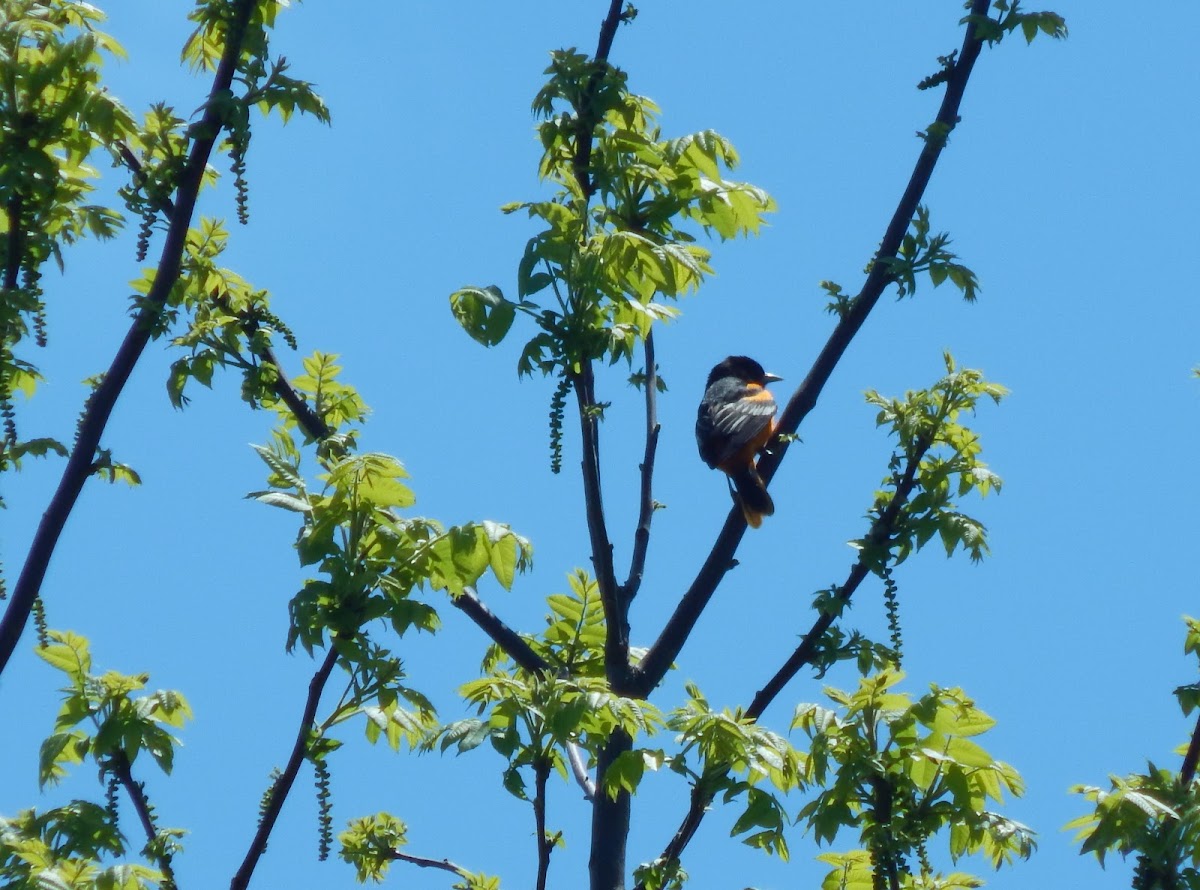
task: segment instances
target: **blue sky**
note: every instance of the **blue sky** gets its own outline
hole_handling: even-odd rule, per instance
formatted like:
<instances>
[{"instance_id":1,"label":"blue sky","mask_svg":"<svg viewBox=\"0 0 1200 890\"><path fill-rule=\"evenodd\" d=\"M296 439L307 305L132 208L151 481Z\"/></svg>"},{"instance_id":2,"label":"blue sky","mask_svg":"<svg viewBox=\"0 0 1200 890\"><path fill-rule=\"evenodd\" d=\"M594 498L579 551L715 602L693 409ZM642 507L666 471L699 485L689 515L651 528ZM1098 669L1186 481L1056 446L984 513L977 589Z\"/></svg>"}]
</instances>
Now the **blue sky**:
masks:
<instances>
[{"instance_id":1,"label":"blue sky","mask_svg":"<svg viewBox=\"0 0 1200 890\"><path fill-rule=\"evenodd\" d=\"M1072 32L1067 42L1013 40L982 55L925 203L983 286L977 305L923 283L913 300L884 299L842 362L771 487L779 512L748 537L657 703L669 708L690 679L719 707L746 704L811 623L810 594L844 576L890 449L861 393L925 388L940 375L943 348L1013 391L974 422L1004 492L963 506L989 526L992 556L979 566L932 548L899 568L909 691L918 696L932 683L962 687L1000 722L982 744L1023 773L1029 790L1005 812L1040 832L1032 861L992 875L983 862L962 864L997 888L1128 887L1129 866L1081 859L1062 825L1085 809L1067 786L1169 763L1190 730L1170 694L1196 671L1182 654L1182 614L1196 614L1196 444L1200 439L1200 348L1192 268L1200 238L1196 108L1200 66L1180 2L1137 13L1111 0L1058 0ZM569 423L564 474L549 474L546 423L551 384L515 377L522 336L485 351L456 327L446 297L462 284L497 284L509 294L530 223L497 212L502 203L542 196L530 104L552 48L593 49L605 3L299 5L282 15L273 45L329 102L334 124L258 122L250 152L251 226L235 229L226 264L267 290L307 352L335 352L373 410L363 446L399 455L413 476L419 512L451 524L486 518L507 522L535 544L535 569L506 593L492 585L480 593L514 627L534 630L571 569L587 564L575 432ZM649 644L707 551L729 508L724 483L697 459L691 428L707 369L727 353L749 352L795 387L833 326L817 282L833 278L853 293L905 183L941 94L913 89L960 40L960 3L726 4L648 4L617 36L611 60L629 71L631 88L660 104L665 136L713 127L735 143L744 160L736 175L768 189L779 206L760 238L713 245L716 275L655 340L665 380L654 534L646 583L634 609L633 643ZM270 417L244 409L232 374L175 412L163 387L173 355L161 342L149 348L114 414L104 443L144 477L136 491L90 482L67 528L43 589L51 625L89 635L97 668L151 672L151 686L183 690L196 710L170 780L143 769L163 823L190 830L178 871L183 888L224 886L246 849L268 772L287 757L313 664L283 651L287 601L299 584L290 516L241 499L263 485L262 465L247 444L267 440ZM463 758L399 757L361 743L361 726L347 725L333 765L335 824L386 808L410 823L410 852L504 875L506 888L531 884L534 860L531 812L499 788L500 758L483 749ZM34 357L50 381L20 416L24 434L70 437L86 378L107 366L127 323L128 282L139 275L130 238L117 245L81 244L49 281L51 347ZM36 744L52 727L58 677L33 654L30 636L0 682L0 814L100 792L90 770L43 796L36 791ZM206 85L177 66L188 3L113 3L109 27L131 56L109 69L111 91L137 112L164 98L185 118L202 102ZM812 840L794 833L787 865L726 840L735 811L714 811L684 860L696 888L813 886L822 872ZM635 516L641 404L620 367L601 374L607 510L620 566L627 563ZM302 777L257 874L257 887L354 887L345 863L315 863L315 803ZM431 694L447 721L462 715L453 690L476 673L483 635L447 605L443 633L400 644L413 685ZM12 579L62 465L46 461L5 480L0 554ZM636 805L631 863L654 857L683 814L686 788L667 774L647 784ZM555 854L551 886L581 887L586 873L586 808L574 786L558 786L550 801L549 823L567 830L568 848ZM837 671L823 681L800 675L764 718L783 729L793 705L855 678ZM883 636L881 591L864 587L846 620ZM445 875L396 866L392 885L448 887ZM201 212L235 221L229 182L203 200Z\"/></svg>"}]
</instances>

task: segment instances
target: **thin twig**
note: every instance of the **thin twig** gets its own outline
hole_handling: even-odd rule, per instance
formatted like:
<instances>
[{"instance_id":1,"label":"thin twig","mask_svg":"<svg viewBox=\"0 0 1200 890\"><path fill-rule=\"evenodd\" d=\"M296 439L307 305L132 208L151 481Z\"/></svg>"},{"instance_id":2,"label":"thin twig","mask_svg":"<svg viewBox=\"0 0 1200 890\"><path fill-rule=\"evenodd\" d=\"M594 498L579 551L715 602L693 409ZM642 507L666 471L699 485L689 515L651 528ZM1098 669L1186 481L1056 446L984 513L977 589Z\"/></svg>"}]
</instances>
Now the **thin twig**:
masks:
<instances>
[{"instance_id":1,"label":"thin twig","mask_svg":"<svg viewBox=\"0 0 1200 890\"><path fill-rule=\"evenodd\" d=\"M286 766L273 785L268 803L262 814L256 834L240 867L231 882L231 890L243 890L248 886L258 861L265 849L270 835L305 758L320 699L338 657L335 641L331 640L326 657L310 681L308 694L291 754Z\"/></svg>"},{"instance_id":2,"label":"thin twig","mask_svg":"<svg viewBox=\"0 0 1200 890\"><path fill-rule=\"evenodd\" d=\"M425 868L433 868L451 872L461 877L465 877L468 873L463 867L459 866L447 859L437 860L403 853L397 850L393 850L388 852L388 858Z\"/></svg>"},{"instance_id":3,"label":"thin twig","mask_svg":"<svg viewBox=\"0 0 1200 890\"><path fill-rule=\"evenodd\" d=\"M129 797L137 814L148 842L148 848L154 850L153 842L157 840L158 834L147 797L142 784L134 779L129 760L123 751L118 751L110 760L111 766L115 775ZM161 850L154 854L155 861L165 879L163 888L178 888L170 857Z\"/></svg>"},{"instance_id":4,"label":"thin twig","mask_svg":"<svg viewBox=\"0 0 1200 890\"><path fill-rule=\"evenodd\" d=\"M621 20L623 0L610 0L609 10L602 23L594 60L595 65L583 95L582 107L578 109L578 125L575 154L573 160L573 171L584 195L590 197L594 191L589 171L593 141L593 128L597 122L594 118L594 111L591 107L591 101L607 67L607 62L616 30Z\"/></svg>"},{"instance_id":5,"label":"thin twig","mask_svg":"<svg viewBox=\"0 0 1200 890\"><path fill-rule=\"evenodd\" d=\"M644 338L645 374L643 384L645 391L646 423L646 440L644 457L640 467L641 478L639 519L634 538L634 544L629 575L622 589L622 600L629 604L636 595L642 582L650 538L651 525L655 511L652 484L657 445L661 426L657 419L657 389L658 381L652 329Z\"/></svg>"},{"instance_id":6,"label":"thin twig","mask_svg":"<svg viewBox=\"0 0 1200 890\"><path fill-rule=\"evenodd\" d=\"M133 175L135 186L140 186L145 183L147 178L143 166L132 150L123 140L117 143L117 152L123 162ZM175 209L174 205L169 196L156 197L147 193L146 198L155 204L157 210L169 218L174 215Z\"/></svg>"},{"instance_id":7,"label":"thin twig","mask_svg":"<svg viewBox=\"0 0 1200 890\"><path fill-rule=\"evenodd\" d=\"M231 17L224 48L200 122L193 127L193 143L180 177L175 206L153 282L103 380L91 396L58 487L41 519L0 626L0 674L5 668L20 639L62 531L84 485L92 473L93 460L113 408L153 332L158 317L181 273L184 247L205 169L223 127L220 98L230 89L251 13L257 4L252 0L237 0Z\"/></svg>"},{"instance_id":8,"label":"thin twig","mask_svg":"<svg viewBox=\"0 0 1200 890\"><path fill-rule=\"evenodd\" d=\"M745 713L746 718L757 720L789 681L806 665L811 664L822 637L840 613L840 609L832 608L821 614L800 644L781 668L756 695ZM895 532L900 513L916 486L916 473L930 446L924 443L910 459L888 505L872 524L866 539L870 546L885 546ZM864 549L842 585L838 587L837 600L844 606L870 572L870 553Z\"/></svg>"},{"instance_id":9,"label":"thin twig","mask_svg":"<svg viewBox=\"0 0 1200 890\"><path fill-rule=\"evenodd\" d=\"M595 576L606 618L605 661L608 680L616 691L623 692L629 670L629 646L628 605L622 601L621 592L616 582L613 564L613 547L609 538L604 513L600 468L598 419L595 415L594 380L592 363L584 362L581 373L573 377L581 426L582 455L581 464L584 488L585 508Z\"/></svg>"},{"instance_id":10,"label":"thin twig","mask_svg":"<svg viewBox=\"0 0 1200 890\"><path fill-rule=\"evenodd\" d=\"M591 802L594 798L596 793L595 783L591 778L579 747L576 743L568 741L565 745L571 770L576 782L584 792L584 799Z\"/></svg>"},{"instance_id":11,"label":"thin twig","mask_svg":"<svg viewBox=\"0 0 1200 890\"><path fill-rule=\"evenodd\" d=\"M283 369L273 348L268 345L261 351L260 358L276 368L276 379L273 386L276 395L284 402L308 437L317 443L326 439L333 433L317 413L295 389Z\"/></svg>"},{"instance_id":12,"label":"thin twig","mask_svg":"<svg viewBox=\"0 0 1200 890\"><path fill-rule=\"evenodd\" d=\"M931 177L946 140L929 137L924 144L909 181L883 237L876 259L860 293L840 320L810 370L779 416L778 434L757 466L761 477L769 483L786 454L790 441L779 437L793 434L815 405L829 377L893 277L886 259L895 256ZM633 673L630 695L647 696L662 680L670 666L674 662L716 588L734 562L734 555L747 527L739 509L734 506L698 574L657 639ZM976 24L968 23L959 57L946 84L946 91L935 123L947 133L956 126L964 90L983 43L976 38ZM986 15L989 0L972 0L972 15Z\"/></svg>"}]
</instances>

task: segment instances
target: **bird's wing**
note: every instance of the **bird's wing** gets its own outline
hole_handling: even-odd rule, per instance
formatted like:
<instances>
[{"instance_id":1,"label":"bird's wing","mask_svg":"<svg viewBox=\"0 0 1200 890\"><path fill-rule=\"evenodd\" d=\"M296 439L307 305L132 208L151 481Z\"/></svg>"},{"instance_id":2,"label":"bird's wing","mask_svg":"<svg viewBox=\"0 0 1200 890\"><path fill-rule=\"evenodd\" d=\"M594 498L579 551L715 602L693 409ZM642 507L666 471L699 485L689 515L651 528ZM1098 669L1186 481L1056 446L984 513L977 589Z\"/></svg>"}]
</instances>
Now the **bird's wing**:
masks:
<instances>
[{"instance_id":1,"label":"bird's wing","mask_svg":"<svg viewBox=\"0 0 1200 890\"><path fill-rule=\"evenodd\" d=\"M776 402L765 388L746 386L739 381L723 387L724 381L719 381L706 393L698 414L696 433L702 459L710 466L714 468L761 435L770 425L776 410Z\"/></svg>"}]
</instances>

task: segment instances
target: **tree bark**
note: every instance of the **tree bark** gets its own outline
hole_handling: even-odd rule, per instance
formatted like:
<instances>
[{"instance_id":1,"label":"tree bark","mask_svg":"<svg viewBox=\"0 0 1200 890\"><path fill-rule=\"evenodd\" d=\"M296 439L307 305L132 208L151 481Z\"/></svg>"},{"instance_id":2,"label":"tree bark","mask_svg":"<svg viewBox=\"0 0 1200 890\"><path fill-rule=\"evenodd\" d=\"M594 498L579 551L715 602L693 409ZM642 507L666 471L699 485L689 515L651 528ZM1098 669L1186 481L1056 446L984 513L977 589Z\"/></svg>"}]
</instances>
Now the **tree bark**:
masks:
<instances>
[{"instance_id":1,"label":"tree bark","mask_svg":"<svg viewBox=\"0 0 1200 890\"><path fill-rule=\"evenodd\" d=\"M631 737L617 730L599 754L597 766L597 791L593 800L593 813L589 867L590 890L625 890L626 850L630 824L631 800L628 792L618 791L615 801L605 790L602 784L606 771L619 755L632 749Z\"/></svg>"}]
</instances>

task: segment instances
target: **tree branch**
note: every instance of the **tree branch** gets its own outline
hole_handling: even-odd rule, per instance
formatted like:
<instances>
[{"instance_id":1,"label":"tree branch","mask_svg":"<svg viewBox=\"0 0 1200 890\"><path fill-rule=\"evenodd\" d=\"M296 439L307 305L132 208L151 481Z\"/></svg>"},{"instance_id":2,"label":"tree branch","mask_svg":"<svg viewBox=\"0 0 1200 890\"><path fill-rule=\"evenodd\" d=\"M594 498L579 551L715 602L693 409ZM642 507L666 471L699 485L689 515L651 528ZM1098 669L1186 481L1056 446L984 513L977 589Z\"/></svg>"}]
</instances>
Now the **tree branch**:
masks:
<instances>
[{"instance_id":1,"label":"tree branch","mask_svg":"<svg viewBox=\"0 0 1200 890\"><path fill-rule=\"evenodd\" d=\"M4 670L20 638L60 536L86 480L91 475L94 456L114 406L152 334L155 322L181 272L183 251L206 165L223 127L219 98L230 89L252 10L256 7L254 0L236 0L230 21L225 45L201 119L193 128L193 144L179 180L175 205L153 283L99 387L93 393L78 429L76 441L58 486L40 522L0 626L0 674Z\"/></svg>"},{"instance_id":2,"label":"tree branch","mask_svg":"<svg viewBox=\"0 0 1200 890\"><path fill-rule=\"evenodd\" d=\"M552 668L523 639L492 612L473 591L468 590L451 602L470 618L521 667L532 673L549 673ZM272 347L268 345L258 352L259 359L273 366L277 375L273 387L276 394L288 408L308 437L317 443L325 440L333 433L315 410L292 385ZM258 319L242 317L248 335L252 335L259 323Z\"/></svg>"},{"instance_id":3,"label":"tree branch","mask_svg":"<svg viewBox=\"0 0 1200 890\"><path fill-rule=\"evenodd\" d=\"M627 841L630 826L631 800L629 793L621 789L613 799L601 785L607 770L621 754L631 750L632 741L629 735L618 728L598 752L596 772L597 792L592 801L592 817L589 864L590 890L624 890L626 869Z\"/></svg>"},{"instance_id":4,"label":"tree branch","mask_svg":"<svg viewBox=\"0 0 1200 890\"><path fill-rule=\"evenodd\" d=\"M467 876L468 872L463 868L446 859L437 860L403 853L397 850L393 850L388 852L388 857L395 861L405 862L423 868L433 868L447 871L462 877Z\"/></svg>"},{"instance_id":5,"label":"tree branch","mask_svg":"<svg viewBox=\"0 0 1200 890\"><path fill-rule=\"evenodd\" d=\"M470 590L465 590L457 597L451 599L452 604L465 614L497 644L520 667L534 674L553 674L554 668L536 653L524 639L501 620Z\"/></svg>"},{"instance_id":6,"label":"tree branch","mask_svg":"<svg viewBox=\"0 0 1200 890\"><path fill-rule=\"evenodd\" d=\"M926 139L909 181L888 226L867 279L848 311L842 316L810 370L779 416L778 434L758 464L759 474L769 483L786 454L790 442L778 436L794 434L805 417L812 410L833 371L893 277L886 259L896 256L912 218L927 187L946 140L932 137ZM645 696L659 684L678 655L704 609L726 572L734 565L734 554L747 527L737 507L732 509L712 549L660 635L634 671L631 694ZM976 25L972 22L967 25L961 49L946 84L946 90L933 128L948 134L959 122L959 109L970 74L983 45L976 37ZM973 0L970 15L986 15L989 0Z\"/></svg>"},{"instance_id":7,"label":"tree branch","mask_svg":"<svg viewBox=\"0 0 1200 890\"><path fill-rule=\"evenodd\" d=\"M294 745L286 767L271 788L269 801L261 817L258 828L241 866L230 883L231 890L246 890L258 861L265 849L270 835L307 753L310 733L315 721L316 712L326 684L338 658L335 640L331 639L326 657L310 681L308 694Z\"/></svg>"},{"instance_id":8,"label":"tree branch","mask_svg":"<svg viewBox=\"0 0 1200 890\"><path fill-rule=\"evenodd\" d=\"M596 122L593 118L591 99L603 75L617 27L622 19L621 13L623 0L610 0L609 10L602 23L594 60L595 66L583 95L583 107L579 108L578 130L573 165L574 174L584 195L590 198L594 191L589 171L593 139L593 129Z\"/></svg>"},{"instance_id":9,"label":"tree branch","mask_svg":"<svg viewBox=\"0 0 1200 890\"><path fill-rule=\"evenodd\" d=\"M895 280L886 259L895 258L932 176L934 169L951 132L960 121L959 110L967 83L984 42L976 38L976 25L971 21L966 27L963 44L946 83L946 90L934 124L928 131L942 130L944 136L926 138L910 179L885 232L865 283L836 327L806 377L787 404L779 418L778 434L793 434L816 403L822 390L842 356L885 290ZM790 442L777 439L757 467L765 482L770 481L786 453ZM985 16L989 5L987 0L973 0L968 15Z\"/></svg>"},{"instance_id":10,"label":"tree branch","mask_svg":"<svg viewBox=\"0 0 1200 890\"><path fill-rule=\"evenodd\" d=\"M610 6L607 14L602 23L595 55L595 61L603 63L607 61L615 35L616 30L622 19L622 0L610 0Z\"/></svg>"},{"instance_id":11,"label":"tree branch","mask_svg":"<svg viewBox=\"0 0 1200 890\"><path fill-rule=\"evenodd\" d=\"M267 345L259 357L273 366L276 370L276 379L273 387L276 394L292 413L303 430L313 441L319 442L328 438L333 433L323 420L300 394L295 390L283 369L273 348Z\"/></svg>"},{"instance_id":12,"label":"tree branch","mask_svg":"<svg viewBox=\"0 0 1200 890\"><path fill-rule=\"evenodd\" d=\"M894 256L931 176L945 140L927 141L890 223L866 283L829 338L805 380L788 403L780 419L779 433L794 433L813 406L844 352L891 280L887 266L879 259ZM634 682L643 696L655 687L682 647L713 591L732 563L733 554L746 528L739 511L734 507L699 574L658 639L640 664ZM820 616L788 661L755 697L745 715L757 719L796 673L813 659L820 639L837 616L831 612ZM951 129L958 121L958 110L968 78L983 44L975 38L975 25L968 23L960 56L949 79L937 121ZM677 861L696 832L713 798L699 783L693 790L690 806L672 840L666 845L661 861ZM928 445L911 460L891 502L871 528L867 539L881 543L894 531L894 524L915 483L915 474ZM760 474L769 482L786 453L787 442L776 439L771 450L759 463ZM839 591L839 597L847 601L870 571L861 556ZM971 14L986 15L988 0L973 0Z\"/></svg>"},{"instance_id":13,"label":"tree branch","mask_svg":"<svg viewBox=\"0 0 1200 890\"><path fill-rule=\"evenodd\" d=\"M1184 758L1181 768L1181 784L1185 790L1189 787L1195 776L1198 761L1200 761L1200 719L1198 719L1192 738Z\"/></svg>"},{"instance_id":14,"label":"tree branch","mask_svg":"<svg viewBox=\"0 0 1200 890\"><path fill-rule=\"evenodd\" d=\"M832 609L821 614L797 648L781 668L756 695L744 715L757 721L786 684L806 665L811 664L822 637L841 612L841 609ZM872 524L866 539L870 546L885 546L894 534L900 513L916 486L916 473L930 446L923 445L910 460L887 507ZM871 571L868 550L863 550L849 573L845 582L838 588L837 599L843 605L848 602L861 583Z\"/></svg>"},{"instance_id":15,"label":"tree branch","mask_svg":"<svg viewBox=\"0 0 1200 890\"><path fill-rule=\"evenodd\" d=\"M629 656L628 602L616 582L613 560L613 549L604 520L600 467L598 421L593 412L596 406L593 364L585 358L578 372L571 374L580 416L583 459L582 464L586 513L595 574L606 618L605 659L607 678L612 689L623 693L630 673ZM602 23L592 70L577 109L576 145L573 160L573 173L587 204L594 191L589 170L596 122L592 99L604 75L616 30L621 20L622 0L610 0L609 10Z\"/></svg>"},{"instance_id":16,"label":"tree branch","mask_svg":"<svg viewBox=\"0 0 1200 890\"><path fill-rule=\"evenodd\" d=\"M592 363L588 361L583 363L581 373L573 378L579 411L583 455L581 460L586 514L595 575L606 618L605 659L607 677L614 690L623 692L630 670L628 653L629 647L628 607L616 582L613 564L613 547L609 538L604 515L600 468L598 419L595 415L594 379Z\"/></svg>"},{"instance_id":17,"label":"tree branch","mask_svg":"<svg viewBox=\"0 0 1200 890\"><path fill-rule=\"evenodd\" d=\"M888 890L900 890L899 868L894 848L894 840L891 834L890 825L893 815L893 788L884 775L874 775L871 780L875 827L882 829L872 843L868 845L875 871L875 884L881 883L879 871L883 872L882 879L886 880Z\"/></svg>"},{"instance_id":18,"label":"tree branch","mask_svg":"<svg viewBox=\"0 0 1200 890\"><path fill-rule=\"evenodd\" d=\"M651 524L655 510L652 489L653 473L660 428L657 418L657 389L658 381L652 330L647 333L644 342L645 366L645 377L644 381L646 410L646 441L644 457L640 468L641 478L639 519L634 538L634 546L628 578L621 591L622 600L630 604L638 592L642 582L650 538Z\"/></svg>"},{"instance_id":19,"label":"tree branch","mask_svg":"<svg viewBox=\"0 0 1200 890\"><path fill-rule=\"evenodd\" d=\"M584 793L584 799L589 802L594 800L596 792L595 782L590 777L579 747L575 742L567 741L565 745L571 769L576 782Z\"/></svg>"},{"instance_id":20,"label":"tree branch","mask_svg":"<svg viewBox=\"0 0 1200 890\"><path fill-rule=\"evenodd\" d=\"M134 779L129 760L123 751L118 751L110 760L111 767L118 780L128 795L138 816L150 849L154 850L153 842L157 840L158 834L153 818L150 804L145 794L143 785ZM173 869L170 856L158 849L152 855L165 880L162 887L172 890L178 887Z\"/></svg>"},{"instance_id":21,"label":"tree branch","mask_svg":"<svg viewBox=\"0 0 1200 890\"><path fill-rule=\"evenodd\" d=\"M658 861L665 863L677 862L697 831L714 798L712 792L706 789L702 778L692 788L689 808L675 834L665 847ZM645 885L641 883L636 885L635 890L645 890Z\"/></svg>"},{"instance_id":22,"label":"tree branch","mask_svg":"<svg viewBox=\"0 0 1200 890\"><path fill-rule=\"evenodd\" d=\"M538 864L535 890L545 890L552 850L553 846L546 834L546 793L551 764L547 761L540 761L534 766L535 778L535 794L532 802L535 818Z\"/></svg>"}]
</instances>

